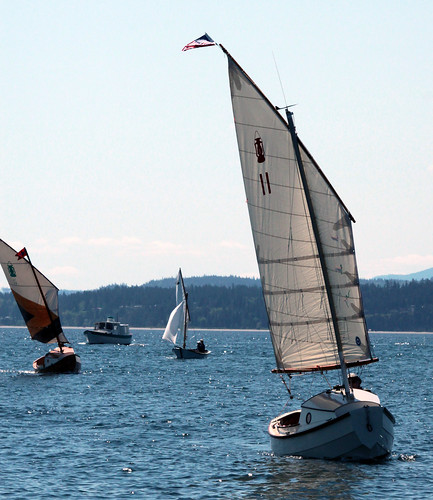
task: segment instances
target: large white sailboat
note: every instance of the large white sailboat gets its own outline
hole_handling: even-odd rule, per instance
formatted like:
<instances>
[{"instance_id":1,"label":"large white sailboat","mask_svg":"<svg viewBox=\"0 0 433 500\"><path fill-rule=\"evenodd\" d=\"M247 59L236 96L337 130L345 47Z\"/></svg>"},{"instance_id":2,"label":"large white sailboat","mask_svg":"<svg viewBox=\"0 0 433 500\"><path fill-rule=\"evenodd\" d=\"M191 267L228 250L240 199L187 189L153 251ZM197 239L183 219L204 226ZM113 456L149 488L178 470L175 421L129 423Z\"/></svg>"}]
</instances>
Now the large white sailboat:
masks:
<instances>
[{"instance_id":1,"label":"large white sailboat","mask_svg":"<svg viewBox=\"0 0 433 500\"><path fill-rule=\"evenodd\" d=\"M0 240L0 263L17 304L23 317L32 339L44 343L56 343L59 345L33 362L33 368L40 373L76 373L80 371L81 365L81 360L72 347L65 345L69 343L62 329L59 316L58 299L58 288L37 269L33 266L28 253L24 247L19 253L2 240Z\"/></svg>"},{"instance_id":2,"label":"large white sailboat","mask_svg":"<svg viewBox=\"0 0 433 500\"><path fill-rule=\"evenodd\" d=\"M173 351L176 355L178 359L196 359L203 358L209 355L211 351L206 349L202 338L197 344L197 349L186 348L187 333L190 316L188 304L188 293L186 292L181 270L180 268L178 274L176 281L176 306L171 313L165 330L163 334L162 339L169 341L174 345ZM176 344L179 332L182 334L182 347Z\"/></svg>"},{"instance_id":3,"label":"large white sailboat","mask_svg":"<svg viewBox=\"0 0 433 500\"><path fill-rule=\"evenodd\" d=\"M254 242L277 367L272 371L283 375L340 370L340 384L310 398L297 409L274 418L269 426L272 450L277 454L316 458L368 460L388 456L392 450L394 417L380 402L379 397L371 392L353 387L348 369L379 361L373 355L366 326L359 282L351 223L354 219L309 152L297 136L291 112L285 107L287 122L223 46L219 45L228 57L230 88L241 164Z\"/></svg>"}]
</instances>

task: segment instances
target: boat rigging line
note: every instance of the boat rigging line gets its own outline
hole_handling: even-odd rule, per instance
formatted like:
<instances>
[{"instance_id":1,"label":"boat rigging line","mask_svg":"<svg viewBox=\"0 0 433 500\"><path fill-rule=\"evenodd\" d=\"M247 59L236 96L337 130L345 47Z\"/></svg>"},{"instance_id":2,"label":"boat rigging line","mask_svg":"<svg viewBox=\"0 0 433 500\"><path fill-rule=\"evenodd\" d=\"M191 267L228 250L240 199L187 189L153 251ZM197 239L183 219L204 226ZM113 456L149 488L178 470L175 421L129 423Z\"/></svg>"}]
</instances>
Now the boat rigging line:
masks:
<instances>
[{"instance_id":1,"label":"boat rigging line","mask_svg":"<svg viewBox=\"0 0 433 500\"><path fill-rule=\"evenodd\" d=\"M290 386L291 386L291 377L290 373L288 376L289 380L289 387L284 379L284 378L283 374L280 374L280 375L282 382L286 388L290 396L290 399L293 399L293 397Z\"/></svg>"},{"instance_id":2,"label":"boat rigging line","mask_svg":"<svg viewBox=\"0 0 433 500\"><path fill-rule=\"evenodd\" d=\"M272 53L276 70L280 84L282 93L283 95L284 101L286 104L286 108L287 106L287 100L285 94L284 89L280 75L276 60L273 50Z\"/></svg>"}]
</instances>

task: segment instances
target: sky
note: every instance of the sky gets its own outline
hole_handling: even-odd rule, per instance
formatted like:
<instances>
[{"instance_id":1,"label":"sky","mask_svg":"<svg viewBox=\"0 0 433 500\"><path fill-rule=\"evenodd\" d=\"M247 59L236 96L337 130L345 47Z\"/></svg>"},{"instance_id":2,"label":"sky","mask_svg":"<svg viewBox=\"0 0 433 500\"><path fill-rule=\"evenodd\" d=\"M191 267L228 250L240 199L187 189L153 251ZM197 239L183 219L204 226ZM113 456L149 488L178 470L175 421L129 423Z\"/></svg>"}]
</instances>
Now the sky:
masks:
<instances>
[{"instance_id":1,"label":"sky","mask_svg":"<svg viewBox=\"0 0 433 500\"><path fill-rule=\"evenodd\" d=\"M433 267L433 140L433 29L433 2L417 0L314 1L280 0L157 1L139 0L0 0L0 114L0 158L3 180L0 184L0 237L18 250L26 246L34 265L61 289L84 290L114 284L140 285L154 279L175 276L180 266L184 276L221 275L258 276L237 148L229 89L226 57L217 46L182 52L182 46L207 32L216 42L223 44L275 105L296 104L293 109L297 132L357 221L353 226L360 278L389 274L406 274ZM0 286L8 286L4 277L0 276Z\"/></svg>"}]
</instances>

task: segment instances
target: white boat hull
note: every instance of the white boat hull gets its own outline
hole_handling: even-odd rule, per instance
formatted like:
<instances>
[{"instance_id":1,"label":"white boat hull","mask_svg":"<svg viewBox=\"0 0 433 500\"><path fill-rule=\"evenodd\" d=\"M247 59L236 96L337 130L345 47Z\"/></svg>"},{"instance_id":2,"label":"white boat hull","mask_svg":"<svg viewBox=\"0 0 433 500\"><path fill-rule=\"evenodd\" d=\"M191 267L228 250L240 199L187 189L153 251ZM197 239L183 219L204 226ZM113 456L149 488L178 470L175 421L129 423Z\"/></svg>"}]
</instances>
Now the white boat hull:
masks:
<instances>
[{"instance_id":1,"label":"white boat hull","mask_svg":"<svg viewBox=\"0 0 433 500\"><path fill-rule=\"evenodd\" d=\"M203 352L201 352L195 349L188 349L180 347L176 347L172 349L175 353L178 359L199 359L207 357L209 355L211 351L207 350Z\"/></svg>"},{"instance_id":2,"label":"white boat hull","mask_svg":"<svg viewBox=\"0 0 433 500\"><path fill-rule=\"evenodd\" d=\"M321 409L304 403L301 411L287 413L272 420L269 426L272 451L277 455L290 455L308 458L362 460L373 460L386 457L391 453L394 436L393 428L395 420L391 413L371 398L369 401L356 400L340 404L333 412L328 406ZM298 415L300 416L298 424L290 423L290 419L295 422ZM359 396L368 391L356 391Z\"/></svg>"},{"instance_id":3,"label":"white boat hull","mask_svg":"<svg viewBox=\"0 0 433 500\"><path fill-rule=\"evenodd\" d=\"M100 332L92 330L86 330L84 333L87 339L87 343L92 344L113 344L130 345L132 338L132 334L126 335L118 335L104 332Z\"/></svg>"}]
</instances>

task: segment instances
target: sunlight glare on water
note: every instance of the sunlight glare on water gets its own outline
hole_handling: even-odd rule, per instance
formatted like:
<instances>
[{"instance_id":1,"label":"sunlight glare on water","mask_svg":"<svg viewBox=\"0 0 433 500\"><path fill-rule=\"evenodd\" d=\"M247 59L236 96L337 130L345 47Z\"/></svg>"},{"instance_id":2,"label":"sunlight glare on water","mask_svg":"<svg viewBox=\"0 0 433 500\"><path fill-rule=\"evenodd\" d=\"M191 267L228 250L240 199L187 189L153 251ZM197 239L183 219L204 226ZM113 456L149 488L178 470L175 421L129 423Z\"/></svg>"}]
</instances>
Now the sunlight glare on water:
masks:
<instances>
[{"instance_id":1,"label":"sunlight glare on water","mask_svg":"<svg viewBox=\"0 0 433 500\"><path fill-rule=\"evenodd\" d=\"M13 499L34 498L102 498L122 499L132 494L136 498L246 498L250 499L317 498L428 498L432 490L432 412L431 403L433 334L371 334L374 350L380 361L362 370L363 385L377 393L396 419L394 451L388 460L374 464L358 464L272 456L267 430L268 422L285 408L294 409L304 400L327 387L321 375L294 377L292 381L293 400L289 400L279 377L270 373L275 363L268 332L212 331L191 332L191 343L201 336L213 353L205 360L177 360L159 330L133 330L133 343L129 346L84 344L83 329L69 329L67 334L82 360L82 372L77 375L36 375L31 368L33 360L47 350L46 346L30 341L25 329L1 328L0 332L1 350L1 438L2 480L0 484L0 497ZM328 373L330 381L336 374Z\"/></svg>"}]
</instances>

